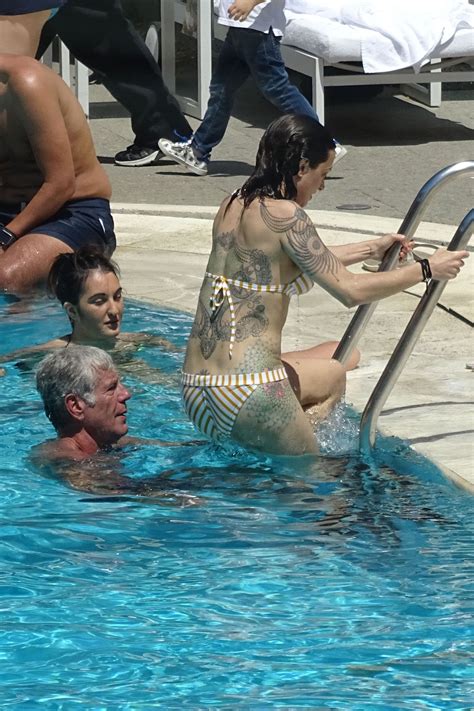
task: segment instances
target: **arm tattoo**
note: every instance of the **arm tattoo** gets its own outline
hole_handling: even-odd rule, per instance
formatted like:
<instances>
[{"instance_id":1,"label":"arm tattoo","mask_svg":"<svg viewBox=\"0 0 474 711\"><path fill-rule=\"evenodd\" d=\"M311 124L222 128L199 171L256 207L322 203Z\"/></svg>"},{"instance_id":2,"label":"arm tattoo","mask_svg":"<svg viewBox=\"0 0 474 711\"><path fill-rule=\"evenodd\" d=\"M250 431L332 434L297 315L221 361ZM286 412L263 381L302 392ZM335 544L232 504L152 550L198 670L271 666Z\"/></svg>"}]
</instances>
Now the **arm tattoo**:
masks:
<instances>
[{"instance_id":1,"label":"arm tattoo","mask_svg":"<svg viewBox=\"0 0 474 711\"><path fill-rule=\"evenodd\" d=\"M286 218L279 218L271 215L265 204L260 202L260 213L265 225L275 232L286 234L288 242L296 257L300 266L310 275L319 272L328 272L334 276L341 265L339 260L321 241L314 226L302 208L297 207L293 216Z\"/></svg>"}]
</instances>

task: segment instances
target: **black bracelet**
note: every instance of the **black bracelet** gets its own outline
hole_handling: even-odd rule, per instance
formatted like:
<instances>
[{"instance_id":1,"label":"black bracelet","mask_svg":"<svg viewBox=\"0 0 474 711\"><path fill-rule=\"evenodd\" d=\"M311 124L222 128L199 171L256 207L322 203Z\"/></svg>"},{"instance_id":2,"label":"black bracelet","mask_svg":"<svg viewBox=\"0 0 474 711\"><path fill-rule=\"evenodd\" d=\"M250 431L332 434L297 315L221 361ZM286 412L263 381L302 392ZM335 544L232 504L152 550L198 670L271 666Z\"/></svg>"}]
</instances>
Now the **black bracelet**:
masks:
<instances>
[{"instance_id":1,"label":"black bracelet","mask_svg":"<svg viewBox=\"0 0 474 711\"><path fill-rule=\"evenodd\" d=\"M429 284L432 278L432 274L429 262L429 260L425 258L418 261L421 266L422 272L422 281L423 281L427 284Z\"/></svg>"},{"instance_id":2,"label":"black bracelet","mask_svg":"<svg viewBox=\"0 0 474 711\"><path fill-rule=\"evenodd\" d=\"M0 246L8 247L15 242L19 238L13 232L3 225L0 224Z\"/></svg>"}]
</instances>

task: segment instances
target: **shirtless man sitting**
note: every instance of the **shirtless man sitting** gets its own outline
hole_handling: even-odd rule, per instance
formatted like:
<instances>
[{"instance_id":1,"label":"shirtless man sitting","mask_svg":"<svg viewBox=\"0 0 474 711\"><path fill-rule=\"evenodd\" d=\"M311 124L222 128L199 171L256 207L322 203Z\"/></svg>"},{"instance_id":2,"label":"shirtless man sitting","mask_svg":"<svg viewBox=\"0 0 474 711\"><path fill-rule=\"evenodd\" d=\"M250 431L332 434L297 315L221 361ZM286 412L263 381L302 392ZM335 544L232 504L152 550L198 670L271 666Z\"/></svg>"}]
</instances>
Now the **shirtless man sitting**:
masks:
<instances>
[{"instance_id":1,"label":"shirtless man sitting","mask_svg":"<svg viewBox=\"0 0 474 711\"><path fill-rule=\"evenodd\" d=\"M111 187L106 173L98 162L86 118L74 95L58 75L30 57L0 54L0 290L21 295L43 286L55 257L61 253L74 251L84 244L95 244L109 256L115 248L115 238L109 202Z\"/></svg>"}]
</instances>

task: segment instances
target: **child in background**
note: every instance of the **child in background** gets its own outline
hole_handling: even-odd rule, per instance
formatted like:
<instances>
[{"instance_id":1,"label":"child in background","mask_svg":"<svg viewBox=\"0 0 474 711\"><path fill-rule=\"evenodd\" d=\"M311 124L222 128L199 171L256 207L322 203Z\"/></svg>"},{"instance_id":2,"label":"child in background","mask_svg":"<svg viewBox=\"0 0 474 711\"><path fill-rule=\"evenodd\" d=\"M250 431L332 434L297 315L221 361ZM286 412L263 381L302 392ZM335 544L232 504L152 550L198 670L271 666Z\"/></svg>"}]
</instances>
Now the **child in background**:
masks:
<instances>
[{"instance_id":1,"label":"child in background","mask_svg":"<svg viewBox=\"0 0 474 711\"><path fill-rule=\"evenodd\" d=\"M160 139L159 146L164 154L196 175L206 175L212 149L222 140L230 118L235 94L247 78L251 75L262 94L284 114L303 114L319 120L312 106L295 86L291 84L280 50L280 42L285 30L286 20L284 10L286 0L213 0L219 17L218 23L229 27L210 85L210 95L205 116L201 124L188 142L173 142L167 139ZM340 159L347 150L337 143L336 148L336 159Z\"/></svg>"}]
</instances>

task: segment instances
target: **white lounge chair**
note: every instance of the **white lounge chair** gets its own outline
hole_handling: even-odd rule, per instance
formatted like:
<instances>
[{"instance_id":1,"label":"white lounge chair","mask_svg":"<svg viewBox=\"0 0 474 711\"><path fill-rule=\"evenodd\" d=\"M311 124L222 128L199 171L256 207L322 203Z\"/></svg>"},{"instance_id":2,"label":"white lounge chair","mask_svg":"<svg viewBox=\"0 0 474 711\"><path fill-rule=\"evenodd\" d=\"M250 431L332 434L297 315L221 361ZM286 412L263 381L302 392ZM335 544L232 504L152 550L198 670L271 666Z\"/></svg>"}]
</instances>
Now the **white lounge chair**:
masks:
<instances>
[{"instance_id":1,"label":"white lounge chair","mask_svg":"<svg viewBox=\"0 0 474 711\"><path fill-rule=\"evenodd\" d=\"M362 42L368 33L375 35L373 31L361 28L354 28L320 16L310 25L306 14L297 19L293 19L288 23L281 50L287 67L310 77L312 81L312 103L321 121L324 122L324 89L329 86L402 84L404 92L432 106L440 106L442 84L446 82L474 82L474 69L452 71L453 67L466 63L474 66L474 31L470 29L459 29L451 40L417 73L410 67L382 73L365 73L362 64ZM331 66L345 71L335 75L327 71ZM426 83L430 84L430 89L421 86Z\"/></svg>"},{"instance_id":2,"label":"white lounge chair","mask_svg":"<svg viewBox=\"0 0 474 711\"><path fill-rule=\"evenodd\" d=\"M402 84L404 91L433 106L440 105L442 84L448 82L474 82L474 31L470 29L459 29L451 40L429 58L429 62L417 74L411 66L394 71L379 73L365 73L361 63L363 38L370 30L352 28L317 14L318 0L305 0L313 6L318 19L311 23L304 14L288 23L281 49L287 67L312 78L312 103L324 123L324 87L366 84ZM181 105L187 113L202 119L207 105L209 84L211 76L211 45L212 35L220 39L225 37L227 28L212 21L212 0L198 0L197 9L198 82L197 99L178 95ZM161 0L161 39L163 76L171 91L175 92L175 23L183 23L186 10L186 0ZM334 76L327 71L330 66L345 70L345 74ZM452 71L452 68L465 63L471 66L466 71ZM426 89L421 84L428 84L430 88Z\"/></svg>"}]
</instances>

